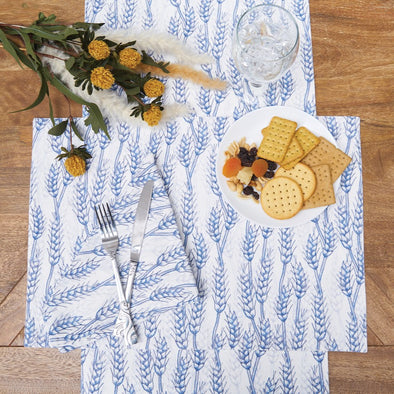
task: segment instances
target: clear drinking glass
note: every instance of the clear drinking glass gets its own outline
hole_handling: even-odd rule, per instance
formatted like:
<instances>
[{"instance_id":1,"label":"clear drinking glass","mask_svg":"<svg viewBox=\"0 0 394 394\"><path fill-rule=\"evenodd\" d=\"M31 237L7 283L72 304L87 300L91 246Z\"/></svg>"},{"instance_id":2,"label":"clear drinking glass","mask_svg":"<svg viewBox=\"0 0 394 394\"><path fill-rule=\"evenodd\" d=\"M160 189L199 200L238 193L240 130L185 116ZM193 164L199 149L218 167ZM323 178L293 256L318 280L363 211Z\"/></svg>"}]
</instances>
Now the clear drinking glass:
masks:
<instances>
[{"instance_id":1,"label":"clear drinking glass","mask_svg":"<svg viewBox=\"0 0 394 394\"><path fill-rule=\"evenodd\" d=\"M299 41L299 32L297 23L294 17L286 10L279 6L268 4L262 4L254 7L245 12L241 17L236 27L233 39L233 56L238 69L249 82L252 86L259 87L264 83L279 78L294 62L298 53Z\"/></svg>"}]
</instances>

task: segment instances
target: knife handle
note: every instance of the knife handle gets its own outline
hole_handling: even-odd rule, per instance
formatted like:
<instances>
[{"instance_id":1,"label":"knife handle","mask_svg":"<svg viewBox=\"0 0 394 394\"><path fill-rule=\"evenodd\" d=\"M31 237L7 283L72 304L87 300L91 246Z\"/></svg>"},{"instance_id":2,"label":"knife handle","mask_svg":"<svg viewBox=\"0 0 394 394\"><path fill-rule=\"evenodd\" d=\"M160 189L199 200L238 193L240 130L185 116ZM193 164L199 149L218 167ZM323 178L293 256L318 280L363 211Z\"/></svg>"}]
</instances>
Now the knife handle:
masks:
<instances>
[{"instance_id":1,"label":"knife handle","mask_svg":"<svg viewBox=\"0 0 394 394\"><path fill-rule=\"evenodd\" d=\"M123 336L127 345L131 345L137 343L137 336L136 331L131 318L128 302L124 301L120 303L120 308L118 317L115 325L114 334L117 336Z\"/></svg>"},{"instance_id":2,"label":"knife handle","mask_svg":"<svg viewBox=\"0 0 394 394\"><path fill-rule=\"evenodd\" d=\"M131 299L132 295L133 285L138 264L138 261L134 260L130 260L130 269L128 275L127 283L126 286L125 297L128 303L131 303Z\"/></svg>"}]
</instances>

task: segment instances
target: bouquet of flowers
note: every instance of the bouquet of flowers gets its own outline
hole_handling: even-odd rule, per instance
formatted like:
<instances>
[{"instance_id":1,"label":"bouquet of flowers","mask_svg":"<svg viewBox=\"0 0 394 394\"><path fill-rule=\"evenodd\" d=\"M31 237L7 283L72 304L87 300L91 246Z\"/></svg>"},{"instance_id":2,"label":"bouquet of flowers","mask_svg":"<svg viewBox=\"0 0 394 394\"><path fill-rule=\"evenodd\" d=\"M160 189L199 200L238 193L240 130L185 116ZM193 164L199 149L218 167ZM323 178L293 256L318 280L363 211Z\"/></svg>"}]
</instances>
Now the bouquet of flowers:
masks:
<instances>
[{"instance_id":1,"label":"bouquet of flowers","mask_svg":"<svg viewBox=\"0 0 394 394\"><path fill-rule=\"evenodd\" d=\"M114 101L111 106L118 104L120 112L128 111L128 117L139 118L150 126L156 126L163 117L164 108L162 98L166 85L158 78L169 76L177 78L187 78L208 88L225 89L225 81L212 79L189 66L154 60L146 50L139 48L136 40L117 42L106 34L102 35L100 30L103 24L78 22L69 26L56 23L56 15L46 16L40 12L38 19L31 26L24 26L0 23L0 41L4 49L12 55L21 67L25 66L37 73L41 81L41 87L35 101L23 110L31 109L42 102L46 96L49 101L49 111L53 126L48 133L60 137L70 127L70 149L62 148L63 153L58 156L59 159L66 158L66 169L74 176L85 173L85 161L91 157L84 145L75 148L72 142L72 134L83 140L70 113L69 119L56 124L49 95L48 83L52 85L64 95L68 101L72 101L85 106L88 112L85 122L96 133L102 131L109 137L103 114L110 107L108 101ZM114 87L120 88L127 101L126 106ZM115 33L111 35L125 38L129 32ZM193 60L207 60L207 56L196 55ZM179 51L180 44L172 43Z\"/></svg>"}]
</instances>

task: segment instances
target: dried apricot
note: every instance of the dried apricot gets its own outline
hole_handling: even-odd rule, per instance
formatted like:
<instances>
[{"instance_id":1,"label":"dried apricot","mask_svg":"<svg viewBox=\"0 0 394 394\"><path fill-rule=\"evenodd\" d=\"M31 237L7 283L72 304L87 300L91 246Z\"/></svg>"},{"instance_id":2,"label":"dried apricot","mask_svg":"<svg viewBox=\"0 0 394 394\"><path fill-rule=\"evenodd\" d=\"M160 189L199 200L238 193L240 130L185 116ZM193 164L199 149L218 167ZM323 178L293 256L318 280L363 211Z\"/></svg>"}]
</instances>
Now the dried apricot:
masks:
<instances>
[{"instance_id":1,"label":"dried apricot","mask_svg":"<svg viewBox=\"0 0 394 394\"><path fill-rule=\"evenodd\" d=\"M240 158L234 157L233 158L229 158L225 163L222 171L224 176L227 177L231 177L236 176L239 171L242 167Z\"/></svg>"},{"instance_id":2,"label":"dried apricot","mask_svg":"<svg viewBox=\"0 0 394 394\"><path fill-rule=\"evenodd\" d=\"M268 168L268 164L266 160L262 159L258 159L253 162L252 167L253 174L257 177L262 177L266 173Z\"/></svg>"}]
</instances>

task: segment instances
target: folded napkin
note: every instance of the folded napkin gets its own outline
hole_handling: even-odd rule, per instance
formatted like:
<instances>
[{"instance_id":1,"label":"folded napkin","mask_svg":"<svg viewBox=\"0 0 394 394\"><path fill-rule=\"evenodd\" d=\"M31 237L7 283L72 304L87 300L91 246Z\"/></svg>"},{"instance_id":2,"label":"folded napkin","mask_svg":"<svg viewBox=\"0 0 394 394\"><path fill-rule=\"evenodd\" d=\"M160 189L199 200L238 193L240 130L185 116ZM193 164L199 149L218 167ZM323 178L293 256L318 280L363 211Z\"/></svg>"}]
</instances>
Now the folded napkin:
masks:
<instances>
[{"instance_id":1,"label":"folded napkin","mask_svg":"<svg viewBox=\"0 0 394 394\"><path fill-rule=\"evenodd\" d=\"M88 149L93 155L87 173L78 178L73 178L66 172L62 163L54 159L60 151L60 146L68 144L67 136L53 137L46 134L52 122L45 119L35 119L34 126L31 179L29 245L29 257L25 346L48 346L67 350L87 344L92 340L112 333L119 306L111 261L102 247L101 235L94 211L94 205L108 201L112 211L120 239L118 253L118 260L121 273L125 283L129 267L130 251L133 240L132 235L135 211L143 184L150 179L154 179L154 188L144 241L135 280L131 306L132 315L138 331L149 314L161 314L197 296L196 283L180 237L175 217L160 175L154 163L153 151L156 147L150 139L149 130L131 130L121 125L109 129L111 141L104 136L96 136L89 130L85 130ZM82 122L78 122L82 131L85 127Z\"/></svg>"}]
</instances>

